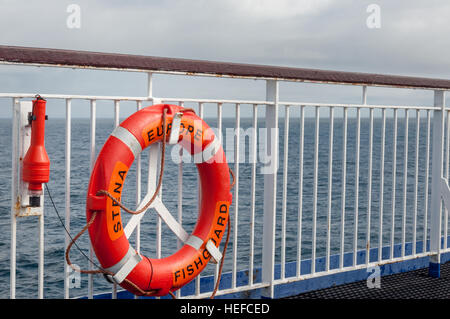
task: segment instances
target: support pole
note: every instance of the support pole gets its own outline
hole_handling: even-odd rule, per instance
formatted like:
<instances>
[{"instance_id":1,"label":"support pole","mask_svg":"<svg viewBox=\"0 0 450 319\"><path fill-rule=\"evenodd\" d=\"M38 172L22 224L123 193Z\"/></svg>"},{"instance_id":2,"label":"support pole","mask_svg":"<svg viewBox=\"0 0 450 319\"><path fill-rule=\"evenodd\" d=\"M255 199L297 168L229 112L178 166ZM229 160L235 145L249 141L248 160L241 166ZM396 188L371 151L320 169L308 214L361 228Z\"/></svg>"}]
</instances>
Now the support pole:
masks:
<instances>
[{"instance_id":1,"label":"support pole","mask_svg":"<svg viewBox=\"0 0 450 319\"><path fill-rule=\"evenodd\" d=\"M445 100L445 91L434 91L434 105L436 108L433 112L433 127L432 162L431 202L430 217L430 251L431 253L429 267L429 276L436 278L440 278L440 259L441 237L441 213L442 207L441 186L441 182L443 170L443 152L444 140L443 135Z\"/></svg>"},{"instance_id":2,"label":"support pole","mask_svg":"<svg viewBox=\"0 0 450 319\"><path fill-rule=\"evenodd\" d=\"M278 103L279 99L278 82L275 80L268 80L266 83L266 100L274 103L270 105L266 105L266 153L268 161L262 171L264 175L264 206L263 229L262 275L262 282L269 283L269 286L263 289L262 296L266 298L274 298L274 289L273 282L274 278L275 250L276 205L276 183L278 164Z\"/></svg>"}]
</instances>

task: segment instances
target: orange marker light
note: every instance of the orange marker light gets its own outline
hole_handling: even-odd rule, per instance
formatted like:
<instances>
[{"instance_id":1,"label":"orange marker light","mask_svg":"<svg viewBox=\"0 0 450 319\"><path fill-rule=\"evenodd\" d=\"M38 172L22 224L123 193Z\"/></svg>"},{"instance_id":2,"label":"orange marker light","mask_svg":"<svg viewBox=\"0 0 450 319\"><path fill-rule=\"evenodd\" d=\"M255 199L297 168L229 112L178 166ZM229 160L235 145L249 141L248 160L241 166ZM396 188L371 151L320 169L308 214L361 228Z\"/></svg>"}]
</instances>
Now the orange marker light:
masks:
<instances>
[{"instance_id":1,"label":"orange marker light","mask_svg":"<svg viewBox=\"0 0 450 319\"><path fill-rule=\"evenodd\" d=\"M46 100L37 95L36 100L33 100L33 109L30 117L31 129L31 139L30 146L23 160L22 180L29 183L28 187L30 194L30 206L40 206L40 202L39 197L42 193L42 183L46 183L49 181L50 169L50 161L45 148L45 123L46 117L45 113L46 105Z\"/></svg>"}]
</instances>

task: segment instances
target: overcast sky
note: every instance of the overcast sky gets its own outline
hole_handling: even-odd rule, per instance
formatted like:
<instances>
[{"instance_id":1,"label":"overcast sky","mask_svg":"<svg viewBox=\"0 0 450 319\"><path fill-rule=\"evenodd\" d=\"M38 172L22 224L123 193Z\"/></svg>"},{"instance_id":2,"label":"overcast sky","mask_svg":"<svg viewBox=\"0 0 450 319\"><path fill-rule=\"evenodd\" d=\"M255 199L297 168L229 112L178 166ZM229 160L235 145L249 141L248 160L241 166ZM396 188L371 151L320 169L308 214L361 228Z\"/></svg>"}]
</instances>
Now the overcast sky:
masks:
<instances>
[{"instance_id":1,"label":"overcast sky","mask_svg":"<svg viewBox=\"0 0 450 319\"><path fill-rule=\"evenodd\" d=\"M52 0L44 1L0 0L0 45L8 45L110 52L196 59L349 71L406 75L450 79L450 0L371 1L357 0L241 0L153 1L149 0L115 1L70 1ZM0 92L96 94L142 96L146 94L145 75L138 73L123 74L118 72L8 66L0 66ZM264 99L264 81L254 81L202 78L194 80L177 76L156 76L154 95L161 96L249 99ZM295 83L287 83L280 86L281 100L359 103L361 89L353 87L311 85ZM431 104L431 91L381 89L369 88L369 103ZM66 23L71 13L66 11L71 4L80 5L80 28L69 28ZM369 28L366 21L373 12L366 12L371 3L380 7L380 28ZM9 100L0 103L0 117L9 117L11 113ZM59 116L64 116L64 104L50 107L49 112ZM74 108L74 116L88 115L87 107ZM105 106L104 116L110 115L111 108Z\"/></svg>"}]
</instances>

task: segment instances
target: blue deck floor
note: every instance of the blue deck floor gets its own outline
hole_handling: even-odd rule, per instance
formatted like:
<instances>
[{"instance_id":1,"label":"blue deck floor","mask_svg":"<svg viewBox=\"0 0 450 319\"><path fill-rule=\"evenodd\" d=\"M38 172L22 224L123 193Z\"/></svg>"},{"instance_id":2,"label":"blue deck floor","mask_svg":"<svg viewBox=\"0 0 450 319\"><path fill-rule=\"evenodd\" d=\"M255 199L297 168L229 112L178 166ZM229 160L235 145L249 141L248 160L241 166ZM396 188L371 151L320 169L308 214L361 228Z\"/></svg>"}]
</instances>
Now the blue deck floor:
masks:
<instances>
[{"instance_id":1,"label":"blue deck floor","mask_svg":"<svg viewBox=\"0 0 450 319\"><path fill-rule=\"evenodd\" d=\"M372 280L369 288L366 280L350 283L304 293L287 298L294 299L450 299L450 262L441 265L441 274L440 278L433 278L428 275L428 268L424 268L412 271L389 275L380 277L378 288Z\"/></svg>"}]
</instances>

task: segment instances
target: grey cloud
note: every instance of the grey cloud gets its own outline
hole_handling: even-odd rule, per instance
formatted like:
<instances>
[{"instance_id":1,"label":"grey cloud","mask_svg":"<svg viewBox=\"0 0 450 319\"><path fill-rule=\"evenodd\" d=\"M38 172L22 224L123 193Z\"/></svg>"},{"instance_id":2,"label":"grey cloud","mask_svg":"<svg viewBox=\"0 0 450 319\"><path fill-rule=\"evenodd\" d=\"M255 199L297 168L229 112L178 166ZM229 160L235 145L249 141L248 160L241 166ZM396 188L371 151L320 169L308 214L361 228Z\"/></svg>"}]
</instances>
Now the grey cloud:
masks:
<instances>
[{"instance_id":1,"label":"grey cloud","mask_svg":"<svg viewBox=\"0 0 450 319\"><path fill-rule=\"evenodd\" d=\"M342 0L302 2L319 4L312 8L305 7L305 11L287 0L274 2L260 1L106 1L20 1L2 0L0 6L0 43L4 45L19 45L149 55L299 67L450 78L449 39L450 23L446 21L450 13L450 6L446 0L420 1L391 1L387 0L371 1ZM121 84L121 76L110 76L103 72L89 73L65 70L44 75L42 71L31 71L27 76L18 68L0 74L0 83L6 91L35 91L43 89L70 93L79 92L123 92L127 94L145 94L145 80L141 75L124 76ZM155 87L163 94L180 94L184 96L195 93L196 86L178 78ZM82 12L82 24L79 30L66 28L67 6L72 3L80 4ZM370 3L378 3L381 8L382 29L368 29L366 25L367 14L366 9ZM230 88L228 95L253 96L253 91L260 92L260 84L254 89L244 90L239 82L226 82ZM200 80L205 89L200 93L206 95L223 94L219 88L207 86L211 82ZM342 97L339 86L330 92ZM252 3L262 3L262 7L252 10ZM271 3L286 3L282 10ZM320 98L319 90L311 90L304 93L312 92ZM170 87L176 83L183 83L181 87ZM266 13L264 5L273 11ZM111 85L106 83L112 78ZM285 92L295 92L290 89Z\"/></svg>"}]
</instances>

